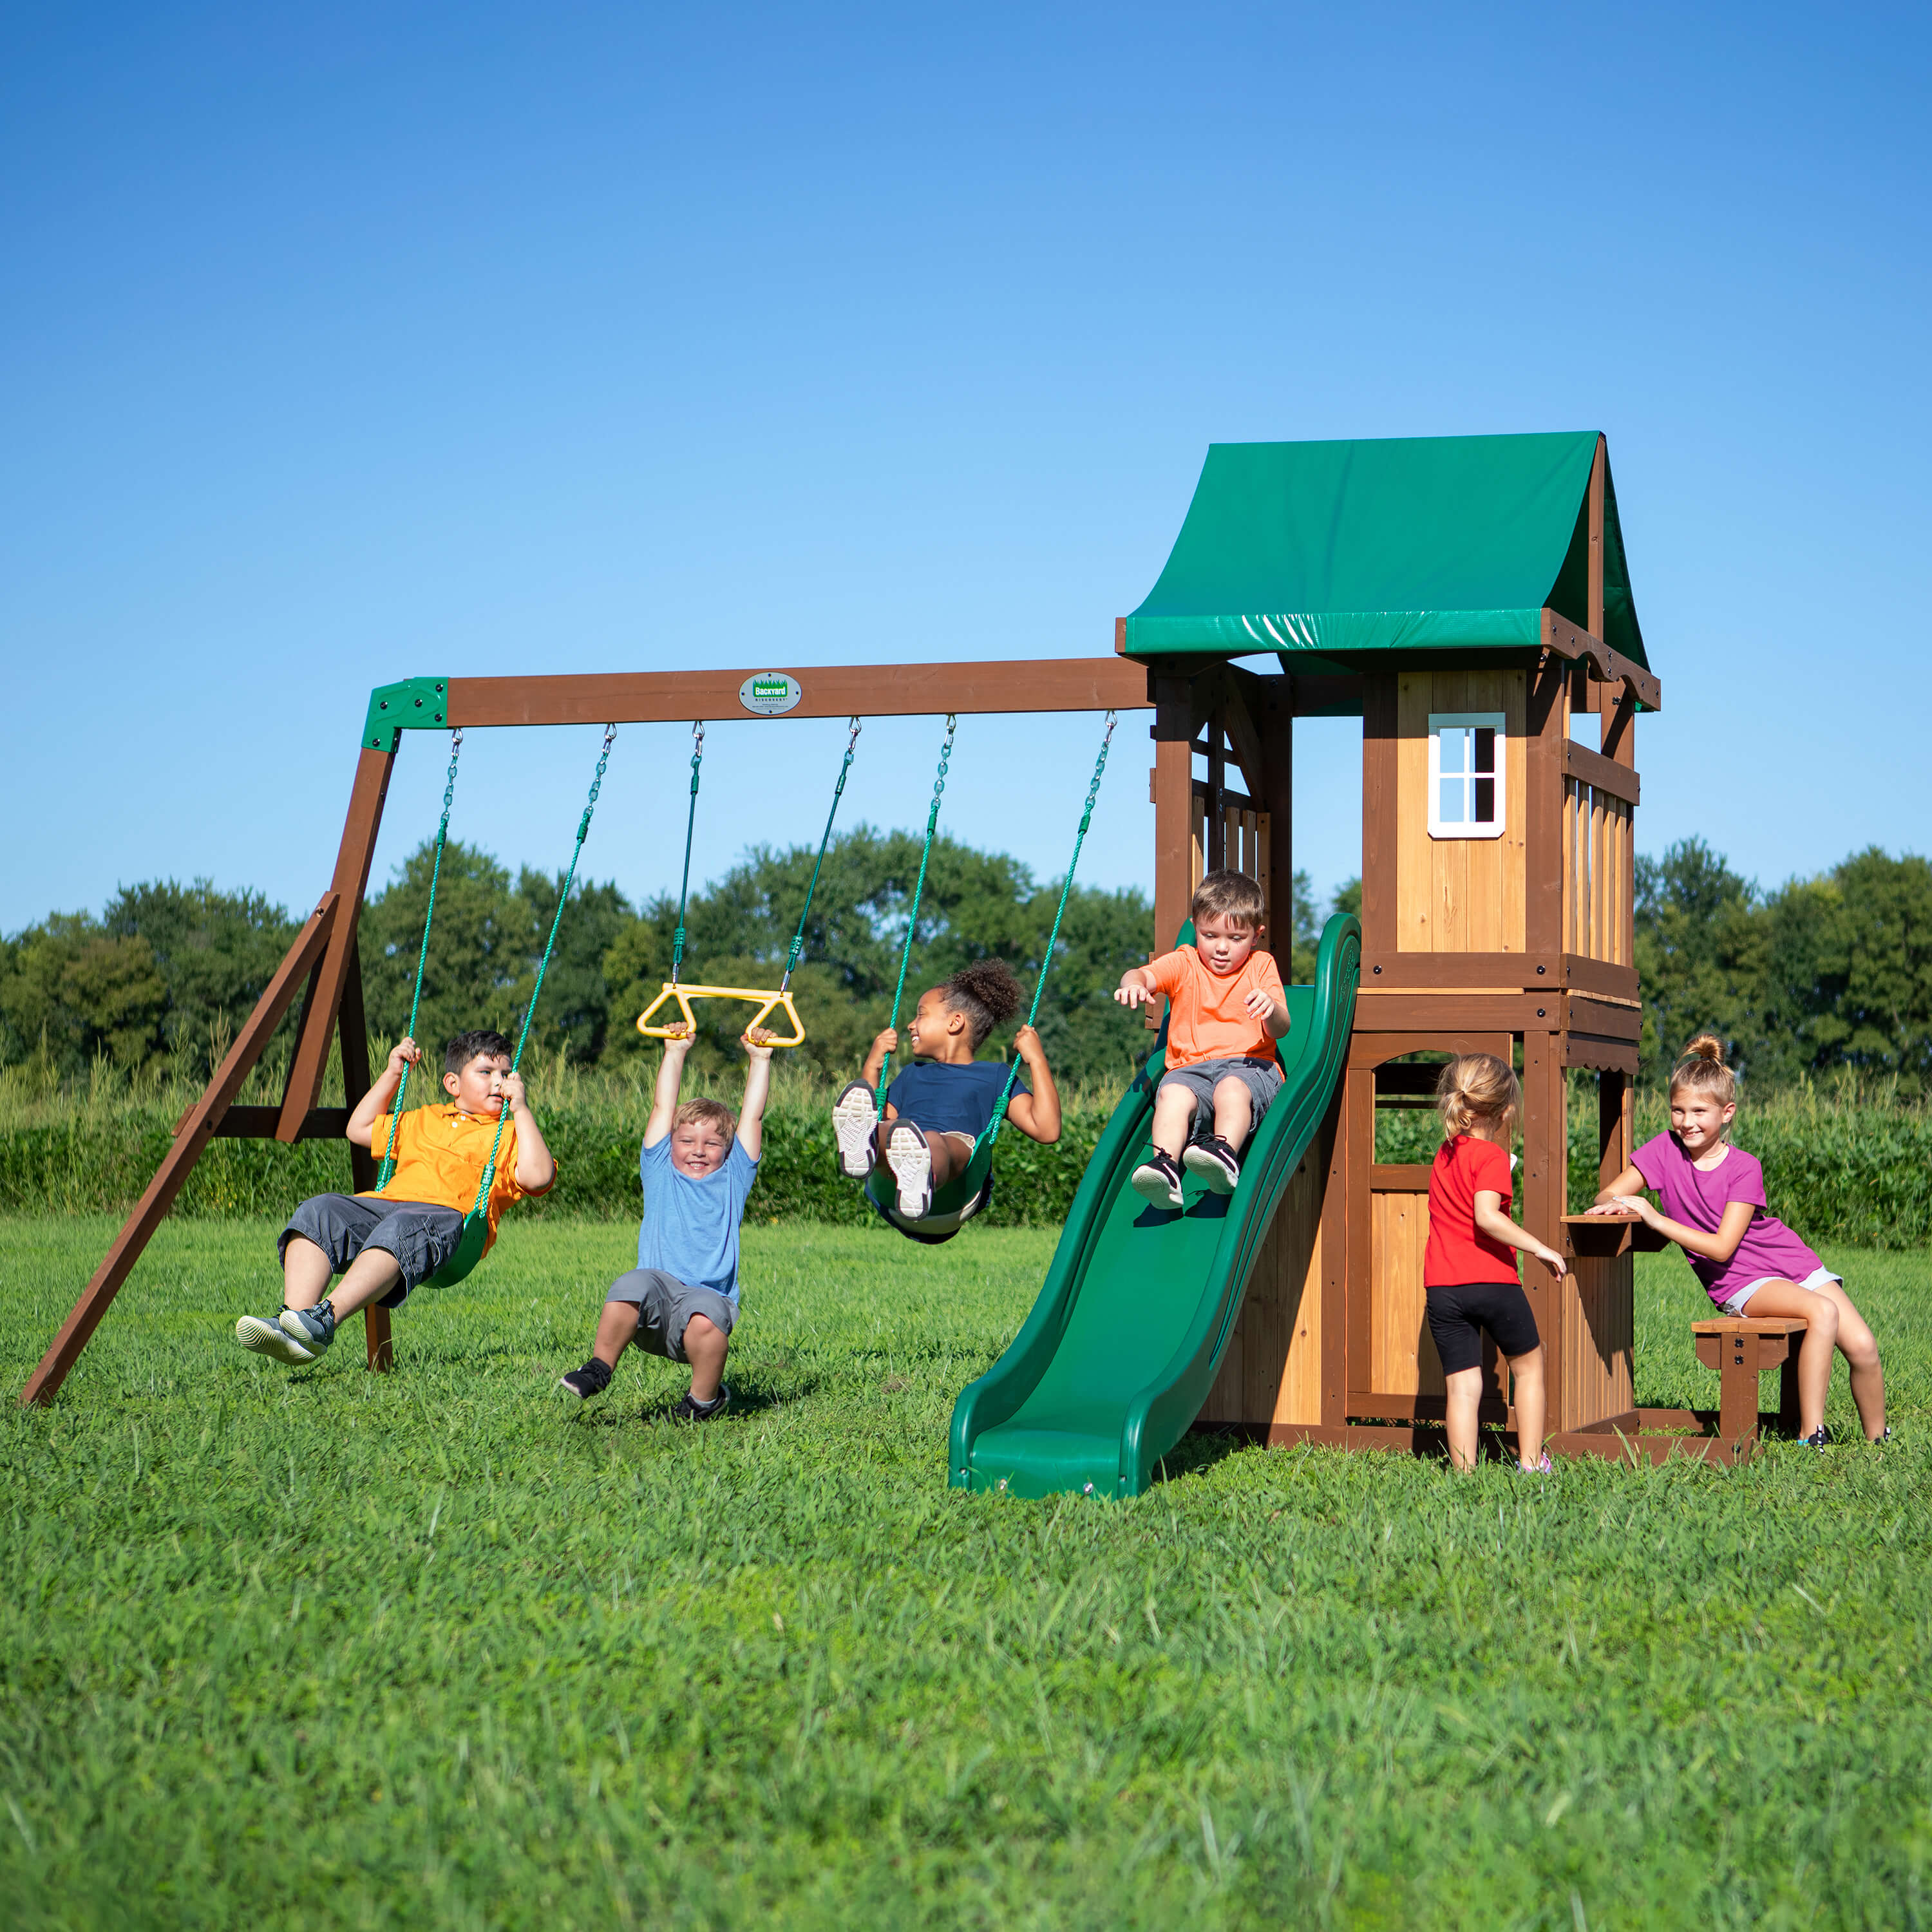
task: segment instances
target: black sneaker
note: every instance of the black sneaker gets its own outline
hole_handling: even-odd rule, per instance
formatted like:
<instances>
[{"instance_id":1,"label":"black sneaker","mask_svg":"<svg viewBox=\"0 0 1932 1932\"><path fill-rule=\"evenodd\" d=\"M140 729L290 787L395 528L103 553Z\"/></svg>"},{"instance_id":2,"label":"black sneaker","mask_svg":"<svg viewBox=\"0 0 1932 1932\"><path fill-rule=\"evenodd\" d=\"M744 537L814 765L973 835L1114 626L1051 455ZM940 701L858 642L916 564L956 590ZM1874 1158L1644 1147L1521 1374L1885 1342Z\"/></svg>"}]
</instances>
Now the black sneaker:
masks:
<instances>
[{"instance_id":1,"label":"black sneaker","mask_svg":"<svg viewBox=\"0 0 1932 1932\"><path fill-rule=\"evenodd\" d=\"M614 1378L614 1369L600 1358L592 1357L580 1369L561 1376L556 1386L563 1394L586 1404L604 1394L609 1388Z\"/></svg>"},{"instance_id":2,"label":"black sneaker","mask_svg":"<svg viewBox=\"0 0 1932 1932\"><path fill-rule=\"evenodd\" d=\"M1135 1170L1130 1183L1134 1190L1151 1204L1179 1210L1184 1206L1180 1170L1172 1157L1157 1148Z\"/></svg>"},{"instance_id":3,"label":"black sneaker","mask_svg":"<svg viewBox=\"0 0 1932 1932\"><path fill-rule=\"evenodd\" d=\"M1828 1427L1821 1424L1815 1431L1799 1438L1800 1445L1821 1451L1828 1446L1830 1439Z\"/></svg>"},{"instance_id":4,"label":"black sneaker","mask_svg":"<svg viewBox=\"0 0 1932 1932\"><path fill-rule=\"evenodd\" d=\"M710 1403L699 1403L693 1400L688 1391L671 1413L671 1420L692 1422L701 1422L712 1419L724 1412L730 1401L730 1391L728 1385L721 1384L718 1394Z\"/></svg>"},{"instance_id":5,"label":"black sneaker","mask_svg":"<svg viewBox=\"0 0 1932 1932\"><path fill-rule=\"evenodd\" d=\"M1217 1136L1210 1136L1202 1140L1191 1143L1184 1150L1183 1161L1189 1171L1203 1177L1210 1190L1220 1195L1232 1195L1238 1183L1240 1171L1238 1155L1224 1139Z\"/></svg>"}]
</instances>

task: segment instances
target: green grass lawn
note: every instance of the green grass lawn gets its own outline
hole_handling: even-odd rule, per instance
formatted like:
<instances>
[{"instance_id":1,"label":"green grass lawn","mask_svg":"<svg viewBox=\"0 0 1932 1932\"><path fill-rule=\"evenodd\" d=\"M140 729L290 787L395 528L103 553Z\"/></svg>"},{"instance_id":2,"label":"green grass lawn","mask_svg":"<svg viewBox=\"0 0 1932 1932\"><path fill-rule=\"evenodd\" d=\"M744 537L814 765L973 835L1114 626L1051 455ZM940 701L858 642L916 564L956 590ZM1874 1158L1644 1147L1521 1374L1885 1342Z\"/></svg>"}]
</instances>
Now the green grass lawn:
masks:
<instances>
[{"instance_id":1,"label":"green grass lawn","mask_svg":"<svg viewBox=\"0 0 1932 1932\"><path fill-rule=\"evenodd\" d=\"M604 1282L628 1258L623 1227L514 1222L485 1269L398 1317L398 1372L364 1373L357 1324L319 1369L292 1373L235 1348L234 1316L275 1306L271 1227L207 1222L166 1226L50 1412L20 1412L11 1399L110 1234L108 1221L1 1221L0 1921L8 1926L1041 1926L1898 1927L1932 1924L1932 1331L1922 1256L1835 1255L1886 1348L1900 1438L1884 1451L1778 1445L1739 1471L1574 1462L1544 1483L1382 1454L1264 1451L1192 1437L1162 1485L1127 1504L968 1498L943 1486L950 1405L1018 1327L1052 1249L1047 1233L976 1230L936 1251L874 1233L789 1226L749 1230L732 1412L700 1429L663 1420L682 1383L668 1364L628 1365L601 1413L566 1420L550 1384L584 1356ZM1684 1327L1700 1302L1678 1263L1658 1257L1640 1275L1640 1400L1714 1404ZM1856 1436L1840 1368L1830 1420Z\"/></svg>"}]
</instances>

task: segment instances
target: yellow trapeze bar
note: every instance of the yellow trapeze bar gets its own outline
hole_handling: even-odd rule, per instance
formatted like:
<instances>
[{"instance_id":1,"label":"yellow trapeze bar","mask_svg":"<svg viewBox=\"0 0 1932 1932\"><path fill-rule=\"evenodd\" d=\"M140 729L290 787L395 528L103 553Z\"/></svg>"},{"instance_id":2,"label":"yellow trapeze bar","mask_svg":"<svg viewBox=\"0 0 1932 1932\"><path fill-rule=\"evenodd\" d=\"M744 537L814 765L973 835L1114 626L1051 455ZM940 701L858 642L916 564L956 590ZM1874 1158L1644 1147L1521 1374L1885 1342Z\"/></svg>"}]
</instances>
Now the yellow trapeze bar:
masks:
<instances>
[{"instance_id":1,"label":"yellow trapeze bar","mask_svg":"<svg viewBox=\"0 0 1932 1932\"><path fill-rule=\"evenodd\" d=\"M746 1024L746 1033L759 1026L775 1009L781 1010L791 1023L794 1036L769 1042L776 1046L794 1047L803 1042L805 1035L801 1020L789 990L775 992L742 988L664 982L660 994L637 1020L638 1030L647 1037L668 1038L674 1036L673 1026L649 1024L652 1016L669 1000L676 999L682 1016L682 1024L695 1034L698 1023L690 1003L693 998L733 998L760 1002L759 1010Z\"/></svg>"}]
</instances>

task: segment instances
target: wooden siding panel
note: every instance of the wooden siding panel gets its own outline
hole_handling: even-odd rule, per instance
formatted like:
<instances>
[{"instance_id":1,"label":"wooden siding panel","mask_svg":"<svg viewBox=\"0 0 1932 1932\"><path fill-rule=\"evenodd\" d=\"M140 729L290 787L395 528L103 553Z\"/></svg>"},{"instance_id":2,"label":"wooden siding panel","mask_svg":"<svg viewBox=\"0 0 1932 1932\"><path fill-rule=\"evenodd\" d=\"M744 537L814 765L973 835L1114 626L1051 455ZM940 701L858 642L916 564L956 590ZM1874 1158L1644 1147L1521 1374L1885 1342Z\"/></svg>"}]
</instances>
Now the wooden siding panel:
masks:
<instances>
[{"instance_id":1,"label":"wooden siding panel","mask_svg":"<svg viewBox=\"0 0 1932 1932\"><path fill-rule=\"evenodd\" d=\"M1428 1230L1426 1194L1378 1192L1371 1196L1371 1386L1376 1393L1390 1394L1442 1394L1444 1386L1440 1364L1426 1328L1422 1258Z\"/></svg>"},{"instance_id":2,"label":"wooden siding panel","mask_svg":"<svg viewBox=\"0 0 1932 1932\"><path fill-rule=\"evenodd\" d=\"M1263 1430L1276 1423L1320 1424L1322 1415L1322 1208L1330 1157L1330 1135L1324 1130L1292 1178L1259 1252L1235 1328L1202 1413L1202 1423Z\"/></svg>"}]
</instances>

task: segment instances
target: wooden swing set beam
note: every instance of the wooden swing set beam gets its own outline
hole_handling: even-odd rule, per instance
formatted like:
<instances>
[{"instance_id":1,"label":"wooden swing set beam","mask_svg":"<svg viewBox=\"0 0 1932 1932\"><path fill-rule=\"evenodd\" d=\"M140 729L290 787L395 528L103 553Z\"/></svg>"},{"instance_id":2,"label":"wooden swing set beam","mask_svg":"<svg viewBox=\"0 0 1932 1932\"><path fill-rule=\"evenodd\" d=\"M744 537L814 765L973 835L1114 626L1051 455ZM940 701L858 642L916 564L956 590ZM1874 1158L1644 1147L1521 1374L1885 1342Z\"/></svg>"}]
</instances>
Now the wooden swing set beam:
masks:
<instances>
[{"instance_id":1,"label":"wooden swing set beam","mask_svg":"<svg viewBox=\"0 0 1932 1932\"><path fill-rule=\"evenodd\" d=\"M1115 657L1080 658L806 667L788 673L802 694L796 704L777 716L790 718L1150 709L1146 670L1139 664ZM741 702L740 688L759 672L749 669L709 669L687 671L539 676L452 677L448 682L447 724L462 728L745 719L758 717Z\"/></svg>"}]
</instances>

